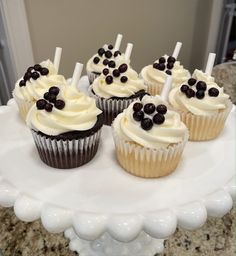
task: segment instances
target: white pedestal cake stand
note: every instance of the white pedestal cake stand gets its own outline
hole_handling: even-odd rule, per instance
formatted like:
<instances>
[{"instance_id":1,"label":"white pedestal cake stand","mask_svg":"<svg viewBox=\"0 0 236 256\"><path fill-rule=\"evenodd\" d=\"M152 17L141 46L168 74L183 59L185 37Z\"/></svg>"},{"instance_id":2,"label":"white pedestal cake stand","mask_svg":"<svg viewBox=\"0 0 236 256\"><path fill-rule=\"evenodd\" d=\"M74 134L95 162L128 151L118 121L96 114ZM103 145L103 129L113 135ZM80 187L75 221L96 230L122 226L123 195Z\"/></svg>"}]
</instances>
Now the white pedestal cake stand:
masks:
<instances>
[{"instance_id":1,"label":"white pedestal cake stand","mask_svg":"<svg viewBox=\"0 0 236 256\"><path fill-rule=\"evenodd\" d=\"M207 219L207 215L220 217L229 212L232 206L232 198L236 195L235 174L235 110L230 114L223 132L217 139L206 142L188 142L181 161L175 172L169 176L157 179L145 179L132 176L125 172L118 164L115 158L114 148L110 128L104 126L102 134L101 143L97 154L91 162L79 168L68 170L59 170L48 167L39 159L30 131L20 119L15 103L12 99L7 106L0 107L0 205L7 207L13 206L16 216L23 221L31 222L40 218L44 227L50 232L65 232L66 237L70 239L70 249L79 252L81 256L124 256L129 255L150 256L163 250L163 240L174 233L177 226L189 229L195 229L201 227Z\"/></svg>"}]
</instances>

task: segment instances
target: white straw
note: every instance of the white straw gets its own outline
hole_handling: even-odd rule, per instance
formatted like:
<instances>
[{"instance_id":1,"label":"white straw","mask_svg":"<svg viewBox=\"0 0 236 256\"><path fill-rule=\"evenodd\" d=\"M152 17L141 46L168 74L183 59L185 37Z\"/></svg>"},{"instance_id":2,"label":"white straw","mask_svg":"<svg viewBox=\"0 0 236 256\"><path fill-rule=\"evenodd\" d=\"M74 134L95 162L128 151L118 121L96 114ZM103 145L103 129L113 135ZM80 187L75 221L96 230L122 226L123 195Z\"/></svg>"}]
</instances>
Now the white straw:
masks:
<instances>
[{"instance_id":1,"label":"white straw","mask_svg":"<svg viewBox=\"0 0 236 256\"><path fill-rule=\"evenodd\" d=\"M214 53L209 53L209 54L206 67L205 72L206 73L209 75L211 75L213 67L214 67L214 65L216 54Z\"/></svg>"},{"instance_id":2,"label":"white straw","mask_svg":"<svg viewBox=\"0 0 236 256\"><path fill-rule=\"evenodd\" d=\"M118 34L116 40L114 48L114 50L119 50L123 36L122 34Z\"/></svg>"},{"instance_id":3,"label":"white straw","mask_svg":"<svg viewBox=\"0 0 236 256\"><path fill-rule=\"evenodd\" d=\"M174 50L172 56L176 59L177 59L181 48L182 47L182 43L181 42L177 42Z\"/></svg>"},{"instance_id":4,"label":"white straw","mask_svg":"<svg viewBox=\"0 0 236 256\"><path fill-rule=\"evenodd\" d=\"M77 62L75 66L75 68L73 74L71 85L76 87L77 88L78 83L82 72L83 66L83 64Z\"/></svg>"},{"instance_id":5,"label":"white straw","mask_svg":"<svg viewBox=\"0 0 236 256\"><path fill-rule=\"evenodd\" d=\"M54 66L57 72L58 72L61 58L62 48L58 47L56 47L54 58L54 63L53 61L54 65Z\"/></svg>"},{"instance_id":6,"label":"white straw","mask_svg":"<svg viewBox=\"0 0 236 256\"><path fill-rule=\"evenodd\" d=\"M172 85L172 76L168 75L167 77L161 93L161 96L162 100L167 101L170 89L171 89Z\"/></svg>"},{"instance_id":7,"label":"white straw","mask_svg":"<svg viewBox=\"0 0 236 256\"><path fill-rule=\"evenodd\" d=\"M127 62L130 58L132 52L133 46L133 44L132 43L128 43L126 48L125 55L125 60L127 60Z\"/></svg>"}]
</instances>

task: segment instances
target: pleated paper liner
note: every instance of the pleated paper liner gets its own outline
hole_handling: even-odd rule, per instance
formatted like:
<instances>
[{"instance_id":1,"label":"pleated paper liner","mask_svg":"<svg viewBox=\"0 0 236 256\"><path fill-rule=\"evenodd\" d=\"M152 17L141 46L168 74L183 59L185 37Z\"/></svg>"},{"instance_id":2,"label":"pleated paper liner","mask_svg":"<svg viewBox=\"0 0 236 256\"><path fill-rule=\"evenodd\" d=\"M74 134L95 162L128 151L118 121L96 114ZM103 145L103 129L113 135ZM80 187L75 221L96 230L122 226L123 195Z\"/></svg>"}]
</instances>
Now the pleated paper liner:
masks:
<instances>
[{"instance_id":1,"label":"pleated paper liner","mask_svg":"<svg viewBox=\"0 0 236 256\"><path fill-rule=\"evenodd\" d=\"M219 113L213 115L207 116L198 116L193 114L189 112L179 112L181 117L182 123L183 121L189 130L190 135L189 140L194 141L204 141L214 139L219 136L219 135L224 128L225 123L228 116L232 108L232 104L229 99L226 109L222 110L221 109Z\"/></svg>"},{"instance_id":2,"label":"pleated paper liner","mask_svg":"<svg viewBox=\"0 0 236 256\"><path fill-rule=\"evenodd\" d=\"M101 132L101 127L97 132L88 137L75 139L71 140L64 140L60 139L58 140L54 138L50 138L45 135L40 134L33 130L31 130L37 150L42 161L46 164L52 167L62 169L66 169L78 167L83 165L90 161L95 155L97 151L99 143Z\"/></svg>"},{"instance_id":3,"label":"pleated paper liner","mask_svg":"<svg viewBox=\"0 0 236 256\"><path fill-rule=\"evenodd\" d=\"M146 148L133 142L126 141L120 138L118 134L117 135L113 128L113 136L115 144L116 149L116 153L117 159L120 165L128 172L133 175L145 178L156 178L168 175L173 172L176 168L181 158L182 153L185 145L188 139L188 135L187 133L184 139L181 143L171 145L167 148L154 149Z\"/></svg>"}]
</instances>

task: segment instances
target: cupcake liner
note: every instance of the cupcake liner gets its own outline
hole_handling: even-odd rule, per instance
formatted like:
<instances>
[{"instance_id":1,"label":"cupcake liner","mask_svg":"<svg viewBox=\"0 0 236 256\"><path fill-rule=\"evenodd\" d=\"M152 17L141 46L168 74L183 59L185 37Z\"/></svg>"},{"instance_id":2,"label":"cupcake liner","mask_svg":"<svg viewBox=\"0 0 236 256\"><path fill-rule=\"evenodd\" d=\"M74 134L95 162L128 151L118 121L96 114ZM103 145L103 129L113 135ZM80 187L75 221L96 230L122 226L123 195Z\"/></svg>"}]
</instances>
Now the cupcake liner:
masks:
<instances>
[{"instance_id":1,"label":"cupcake liner","mask_svg":"<svg viewBox=\"0 0 236 256\"><path fill-rule=\"evenodd\" d=\"M144 82L144 83L147 87L147 93L148 93L153 96L158 95L160 95L163 87L163 84L162 83L152 82L145 80L142 76L140 72L139 76Z\"/></svg>"},{"instance_id":2,"label":"cupcake liner","mask_svg":"<svg viewBox=\"0 0 236 256\"><path fill-rule=\"evenodd\" d=\"M117 159L120 165L128 172L133 175L145 178L155 178L165 176L173 172L176 168L181 158L182 153L185 145L188 139L188 135L187 133L183 141L177 144L171 145L167 148L154 149L146 148L133 142L129 142L121 139L119 135L113 130L113 136L115 144L116 149L116 153Z\"/></svg>"},{"instance_id":3,"label":"cupcake liner","mask_svg":"<svg viewBox=\"0 0 236 256\"><path fill-rule=\"evenodd\" d=\"M130 104L140 98L138 96L134 98L120 99L108 99L102 98L96 95L92 92L92 89L90 85L89 90L89 95L94 98L95 98L97 107L103 111L104 117L104 124L109 125L111 125L116 116L129 106Z\"/></svg>"},{"instance_id":4,"label":"cupcake liner","mask_svg":"<svg viewBox=\"0 0 236 256\"><path fill-rule=\"evenodd\" d=\"M181 119L185 124L188 127L190 135L189 140L196 141L201 141L210 140L215 138L220 134L224 127L226 119L229 114L232 107L232 103L229 101L228 105L227 103L227 108L214 115L210 116L198 116L193 114L189 112L180 112Z\"/></svg>"},{"instance_id":5,"label":"cupcake liner","mask_svg":"<svg viewBox=\"0 0 236 256\"><path fill-rule=\"evenodd\" d=\"M90 84L92 84L95 79L100 76L100 74L92 72L91 72L87 70L88 79Z\"/></svg>"},{"instance_id":6,"label":"cupcake liner","mask_svg":"<svg viewBox=\"0 0 236 256\"><path fill-rule=\"evenodd\" d=\"M84 138L80 138L71 140L65 140L53 138L41 134L31 129L34 140L36 146L40 157L43 162L48 165L52 167L62 169L66 169L78 167L85 164L91 160L95 155L97 151L99 143L101 132L101 127L97 132L90 136Z\"/></svg>"},{"instance_id":7,"label":"cupcake liner","mask_svg":"<svg viewBox=\"0 0 236 256\"><path fill-rule=\"evenodd\" d=\"M25 121L26 121L26 118L28 113L30 109L35 103L35 101L34 100L30 101L28 101L21 99L14 95L14 94L13 92L13 97L17 104L21 118Z\"/></svg>"}]
</instances>

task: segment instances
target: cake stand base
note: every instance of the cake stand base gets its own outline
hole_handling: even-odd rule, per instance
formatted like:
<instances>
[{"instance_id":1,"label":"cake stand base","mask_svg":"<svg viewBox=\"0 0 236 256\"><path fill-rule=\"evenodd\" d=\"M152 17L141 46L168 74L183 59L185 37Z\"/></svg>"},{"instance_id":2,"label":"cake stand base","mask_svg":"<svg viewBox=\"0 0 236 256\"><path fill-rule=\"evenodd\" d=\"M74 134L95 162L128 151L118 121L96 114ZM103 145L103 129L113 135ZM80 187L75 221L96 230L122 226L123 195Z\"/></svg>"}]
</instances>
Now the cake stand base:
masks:
<instances>
[{"instance_id":1,"label":"cake stand base","mask_svg":"<svg viewBox=\"0 0 236 256\"><path fill-rule=\"evenodd\" d=\"M65 235L70 241L69 247L71 251L76 251L81 256L128 256L132 255L139 256L152 256L163 251L164 247L164 239L155 239L150 236L144 232L141 232L136 239L130 242L126 243L120 242L114 239L107 233L103 234L102 236L97 239L93 241L83 240L78 237L72 228L65 230Z\"/></svg>"}]
</instances>

